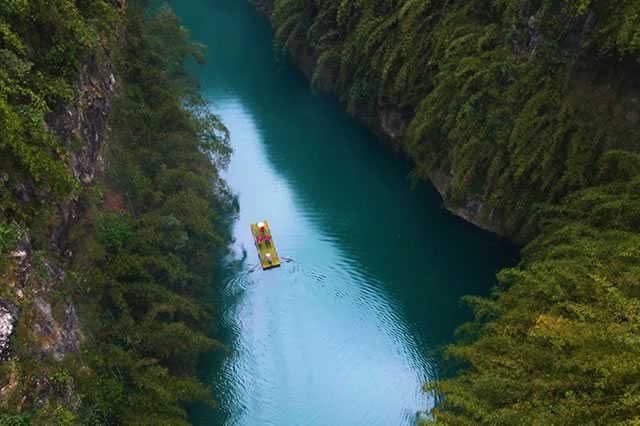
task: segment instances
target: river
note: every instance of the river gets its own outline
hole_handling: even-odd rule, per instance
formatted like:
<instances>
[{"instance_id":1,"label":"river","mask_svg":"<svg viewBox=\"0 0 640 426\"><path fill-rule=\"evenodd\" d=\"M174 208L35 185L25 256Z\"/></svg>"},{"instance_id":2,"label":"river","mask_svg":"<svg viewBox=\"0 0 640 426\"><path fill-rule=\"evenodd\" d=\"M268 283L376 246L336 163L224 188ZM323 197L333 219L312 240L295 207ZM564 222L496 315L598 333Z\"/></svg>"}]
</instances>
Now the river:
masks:
<instances>
[{"instance_id":1,"label":"river","mask_svg":"<svg viewBox=\"0 0 640 426\"><path fill-rule=\"evenodd\" d=\"M194 0L172 4L195 40L208 44L207 64L197 69L203 92L230 131L234 154L225 178L239 198L240 212L234 227L234 253L223 261L227 267L217 283L222 326L217 334L231 349L229 356L214 356L205 363L203 375L213 387L218 404L216 411L194 410L193 422L205 425L402 425L414 423L417 411L428 409L434 402L420 391L423 382L439 377L440 363L435 350L451 340L456 327L471 316L459 299L465 294L489 294L496 270L515 262L516 251L509 245L446 212L437 193L425 184L412 189L406 177L410 169L403 159L351 120L332 98L313 95L305 78L285 60L274 57L272 34L266 21L245 0ZM248 224L268 218L279 253L294 260L276 270L247 272L258 261Z\"/></svg>"}]
</instances>

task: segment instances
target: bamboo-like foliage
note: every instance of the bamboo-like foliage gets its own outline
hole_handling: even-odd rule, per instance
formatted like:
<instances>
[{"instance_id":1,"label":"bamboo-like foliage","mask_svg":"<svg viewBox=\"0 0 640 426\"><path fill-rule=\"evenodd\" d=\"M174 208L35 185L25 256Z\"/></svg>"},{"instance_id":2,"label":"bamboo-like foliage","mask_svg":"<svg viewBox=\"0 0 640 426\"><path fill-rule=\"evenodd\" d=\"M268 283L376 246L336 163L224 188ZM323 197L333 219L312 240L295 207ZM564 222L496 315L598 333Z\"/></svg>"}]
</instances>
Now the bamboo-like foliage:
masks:
<instances>
[{"instance_id":1,"label":"bamboo-like foliage","mask_svg":"<svg viewBox=\"0 0 640 426\"><path fill-rule=\"evenodd\" d=\"M273 17L277 42L286 47L306 45L318 55L312 82L319 89L337 93L351 110L376 115L379 105L392 104L407 112L411 124L405 140L406 150L416 162L417 173L426 176L441 172L452 177L450 201L455 203L471 196L508 213L508 227L517 233L534 203L554 203L573 190L601 183L592 166L609 150L634 145L639 135L625 123L621 108L635 108L622 102L626 88L620 81L639 69L634 63L638 33L631 25L638 13L638 2L628 0L614 7L608 2L533 2L521 0L425 1L330 1L289 0L276 2ZM611 74L611 61L623 61L627 66Z\"/></svg>"},{"instance_id":2,"label":"bamboo-like foliage","mask_svg":"<svg viewBox=\"0 0 640 426\"><path fill-rule=\"evenodd\" d=\"M426 390L445 397L433 412L433 422L447 424L636 424L640 418L640 342L636 337L640 329L639 301L640 151L640 0L553 0L337 0L296 2L296 10L287 6L292 0L274 0L277 12L273 19L278 43L311 49L318 56L312 83L319 89L336 93L353 112L376 119L388 104L405 113L409 128L401 143L415 163L415 176L449 176L448 205L462 205L471 198L483 203L486 212L502 212L509 232L523 240L535 240L523 250L523 261L518 267L501 272L494 298L470 298L477 319L460 330L464 338L447 349L449 359L459 362L457 376L428 385Z\"/></svg>"},{"instance_id":3,"label":"bamboo-like foliage","mask_svg":"<svg viewBox=\"0 0 640 426\"><path fill-rule=\"evenodd\" d=\"M88 265L90 315L95 317L90 329L94 339L84 347L91 374L80 378L83 403L79 415L83 424L189 424L185 403L199 401L213 406L211 390L197 378L196 369L203 353L222 346L207 331L213 323L211 304L207 302L210 290L210 275L217 251L228 244L227 217L233 213L230 196L217 171L228 163L230 150L227 131L198 94L185 62L188 55L200 59L201 49L189 41L188 34L171 11L166 8L145 20L144 2L129 5L127 17L129 44L121 59L123 89L115 102L111 122L113 133L109 152L110 164L104 189L119 194L127 203L117 211L106 211L95 206L82 224L89 232L78 237L86 252L81 261Z\"/></svg>"},{"instance_id":4,"label":"bamboo-like foliage","mask_svg":"<svg viewBox=\"0 0 640 426\"><path fill-rule=\"evenodd\" d=\"M145 0L128 0L125 9L116 8L111 0L1 0L0 5L0 281L0 299L18 304L21 313L11 345L11 360L0 363L0 386L12 383L0 397L0 424L103 425L124 424L189 425L187 404L198 401L213 406L211 390L197 378L196 368L203 353L223 345L210 337L214 308L208 303L216 252L228 245L227 219L234 214L229 193L218 171L228 163L230 151L226 129L202 99L186 63L187 58L202 59L202 47L192 43L175 15L165 8L150 14ZM82 121L83 108L78 81L81 69L88 80L96 78L95 68L107 67L101 57L106 54L117 64L118 92L114 97L104 149L105 176L98 176L95 184L78 185L68 166L69 152L80 147L66 145L50 131L51 113L77 108ZM25 282L15 283L15 263L6 255L27 237L31 243L31 265L25 268ZM64 357L52 356L46 348L68 344L66 334L82 334L80 351L65 347ZM74 217L58 243L59 212L72 207ZM41 319L33 304L35 297L51 304L52 319ZM78 312L79 325L72 324L66 315L72 309ZM64 277L56 278L51 271L64 265ZM126 30L126 44L114 41ZM95 84L81 89L100 90ZM92 142L79 139L76 146Z\"/></svg>"}]
</instances>

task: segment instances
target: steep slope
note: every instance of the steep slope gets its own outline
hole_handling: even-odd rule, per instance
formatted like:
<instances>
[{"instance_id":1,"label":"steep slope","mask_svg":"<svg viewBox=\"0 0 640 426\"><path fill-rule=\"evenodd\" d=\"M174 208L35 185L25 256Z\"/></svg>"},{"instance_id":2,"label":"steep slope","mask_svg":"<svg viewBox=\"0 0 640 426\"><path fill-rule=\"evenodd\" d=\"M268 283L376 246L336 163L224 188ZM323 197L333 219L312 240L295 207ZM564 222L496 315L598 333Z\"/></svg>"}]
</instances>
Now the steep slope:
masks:
<instances>
[{"instance_id":1,"label":"steep slope","mask_svg":"<svg viewBox=\"0 0 640 426\"><path fill-rule=\"evenodd\" d=\"M226 222L233 213L228 192L216 170L225 165L229 154L226 131L198 97L195 82L183 65L188 56L202 57L170 11L163 9L145 20L146 1L67 0L31 1L13 0L0 6L0 208L0 424L188 424L185 403L197 400L212 403L210 391L196 379L195 368L201 354L219 345L206 335L212 324L212 308L206 302L214 253L227 245Z\"/></svg>"},{"instance_id":2,"label":"steep slope","mask_svg":"<svg viewBox=\"0 0 640 426\"><path fill-rule=\"evenodd\" d=\"M0 124L0 233L1 275L0 306L3 316L0 376L0 407L18 413L34 405L61 407L57 414L64 416L69 408L78 407L74 383L55 384L56 365L77 356L83 338L75 302L63 288L72 254L68 246L68 231L80 209L78 195L93 186L103 167L100 160L106 122L117 85L112 47L118 45L122 32L121 20L122 6L98 1L79 4L67 1L45 2L11 1L0 5Z\"/></svg>"},{"instance_id":3,"label":"steep slope","mask_svg":"<svg viewBox=\"0 0 640 426\"><path fill-rule=\"evenodd\" d=\"M631 149L637 140L639 114L637 26L633 26L638 4L629 1L614 5L609 2L544 2L480 0L457 2L366 1L360 3L333 1L292 0L260 3L264 10L272 9L276 40L290 51L318 90L334 92L355 116L399 145L416 163L416 176L431 178L451 210L484 227L525 241L535 234L537 223L528 223L540 204L554 204L574 190L617 180L612 171L625 163L619 151Z\"/></svg>"},{"instance_id":4,"label":"steep slope","mask_svg":"<svg viewBox=\"0 0 640 426\"><path fill-rule=\"evenodd\" d=\"M297 62L317 90L334 93L355 117L393 143L415 161L415 177L431 179L451 211L478 225L527 244L520 267L501 272L493 299L470 299L476 310L476 321L462 328L460 341L446 350L456 362L456 374L449 380L427 385L427 390L444 396L432 419L450 424L566 424L635 422L639 419L640 343L635 337L640 326L640 302L637 288L640 221L640 2L632 0L620 1L438 0L432 1L388 0L347 1L279 0L254 2L272 19L277 44Z\"/></svg>"}]
</instances>

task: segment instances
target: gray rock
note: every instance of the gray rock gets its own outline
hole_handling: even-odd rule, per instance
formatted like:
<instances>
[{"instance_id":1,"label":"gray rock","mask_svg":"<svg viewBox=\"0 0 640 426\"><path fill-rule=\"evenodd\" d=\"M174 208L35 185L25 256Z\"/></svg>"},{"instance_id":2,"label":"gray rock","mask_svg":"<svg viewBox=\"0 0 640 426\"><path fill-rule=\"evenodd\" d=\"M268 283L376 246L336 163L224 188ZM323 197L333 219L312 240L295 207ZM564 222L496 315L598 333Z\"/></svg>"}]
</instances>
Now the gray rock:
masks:
<instances>
[{"instance_id":1,"label":"gray rock","mask_svg":"<svg viewBox=\"0 0 640 426\"><path fill-rule=\"evenodd\" d=\"M18 316L18 309L13 305L6 302L0 301L0 362L6 361L10 355L10 339L15 330L15 326Z\"/></svg>"}]
</instances>

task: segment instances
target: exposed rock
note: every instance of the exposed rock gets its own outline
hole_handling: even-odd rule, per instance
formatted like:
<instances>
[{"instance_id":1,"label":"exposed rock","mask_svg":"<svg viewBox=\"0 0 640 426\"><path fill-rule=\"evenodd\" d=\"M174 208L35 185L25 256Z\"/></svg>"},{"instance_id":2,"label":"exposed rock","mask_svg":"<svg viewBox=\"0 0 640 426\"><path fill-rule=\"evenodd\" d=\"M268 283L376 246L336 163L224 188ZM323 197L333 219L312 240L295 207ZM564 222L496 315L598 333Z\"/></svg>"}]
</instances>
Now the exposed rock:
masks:
<instances>
[{"instance_id":1,"label":"exposed rock","mask_svg":"<svg viewBox=\"0 0 640 426\"><path fill-rule=\"evenodd\" d=\"M4 378L0 377L0 385L3 387L0 387L0 401L6 401L10 399L17 387L18 383L17 375L16 370L14 365L14 368L10 368L8 376Z\"/></svg>"},{"instance_id":2,"label":"exposed rock","mask_svg":"<svg viewBox=\"0 0 640 426\"><path fill-rule=\"evenodd\" d=\"M81 334L79 328L79 323L74 305L67 299L64 304L64 317L59 321L54 318L51 305L48 301L41 297L36 297L33 302L34 316L36 320L33 325L34 340L40 343L39 351L40 356L51 355L54 359L59 360L63 359L66 353L78 351L79 347Z\"/></svg>"},{"instance_id":3,"label":"exposed rock","mask_svg":"<svg viewBox=\"0 0 640 426\"><path fill-rule=\"evenodd\" d=\"M101 154L107 120L111 110L113 96L118 87L118 81L115 75L115 64L110 56L111 52L105 48L103 57L98 64L97 58L91 58L85 62L80 72L78 92L80 96L76 104L59 106L57 110L47 116L47 126L51 132L61 137L70 149L70 168L75 178L84 185L91 185L104 170L105 164ZM59 205L58 214L61 220L58 225L50 229L50 234L52 245L57 248L62 258L70 257L71 252L67 246L67 236L70 226L80 213L77 200L71 199Z\"/></svg>"},{"instance_id":4,"label":"exposed rock","mask_svg":"<svg viewBox=\"0 0 640 426\"><path fill-rule=\"evenodd\" d=\"M90 74L89 69L97 66L89 62L82 67L79 77L79 87L80 99L74 105L60 105L57 110L47 116L47 126L51 132L61 137L70 148L71 154L70 167L75 178L80 182L86 185L91 184L101 172L100 163L98 158L102 140L102 135L111 106L111 99L117 87L117 81L114 75L115 69L112 61L109 60L99 63L97 76Z\"/></svg>"},{"instance_id":5,"label":"exposed rock","mask_svg":"<svg viewBox=\"0 0 640 426\"><path fill-rule=\"evenodd\" d=\"M380 125L382 132L392 141L399 141L405 134L409 124L409 120L404 116L400 110L392 106L385 106L379 108Z\"/></svg>"},{"instance_id":6,"label":"exposed rock","mask_svg":"<svg viewBox=\"0 0 640 426\"><path fill-rule=\"evenodd\" d=\"M538 46L542 45L544 41L544 37L541 33L537 31L536 24L536 17L531 15L527 21L527 31L529 34L529 39L525 51L530 54L534 54L536 51Z\"/></svg>"},{"instance_id":7,"label":"exposed rock","mask_svg":"<svg viewBox=\"0 0 640 426\"><path fill-rule=\"evenodd\" d=\"M540 29L544 25L540 25L541 18L538 14L538 10L532 10L532 6L528 1L521 6L519 14L520 22L513 25L513 31L512 48L514 53L530 55L536 54L541 46L543 46L547 39ZM562 13L559 9L554 16L558 21L563 23L567 36L563 43L561 50L563 54L568 56L573 51L580 48L588 38L593 29L596 22L596 16L591 12L585 15L573 15L569 16ZM551 19L548 15L544 19Z\"/></svg>"},{"instance_id":8,"label":"exposed rock","mask_svg":"<svg viewBox=\"0 0 640 426\"><path fill-rule=\"evenodd\" d=\"M110 56L111 52L105 48L101 60L90 58L83 64L79 77L79 98L75 104L62 106L47 117L48 128L51 132L60 136L70 149L70 168L75 178L84 185L91 185L104 169L101 153L105 136L106 123L111 110L113 96L118 87L118 82L115 76L115 66ZM40 266L47 271L48 279L33 280L30 290L33 298L31 309L35 320L32 326L33 340L38 343L34 350L35 355L42 357L48 355L59 361L68 353L78 351L82 337L75 307L72 300L68 298L56 305L57 319L53 312L54 304L50 295L64 278L64 266L73 254L68 245L68 232L75 219L82 214L82 208L74 198L60 204L58 211L60 222L48 230L52 246L58 249L60 265L43 259ZM124 7L125 0L113 2L117 7Z\"/></svg>"},{"instance_id":9,"label":"exposed rock","mask_svg":"<svg viewBox=\"0 0 640 426\"><path fill-rule=\"evenodd\" d=\"M79 320L76 311L75 306L69 298L65 302L65 309L64 313L65 317L64 328L63 326L64 333L62 341L64 345L65 352L77 352L80 347L80 343L83 337L81 333Z\"/></svg>"},{"instance_id":10,"label":"exposed rock","mask_svg":"<svg viewBox=\"0 0 640 426\"><path fill-rule=\"evenodd\" d=\"M54 396L60 399L66 408L77 409L81 403L81 399L76 390L74 380L70 377L66 377L62 380L52 380L47 377L41 377L36 382L35 387L36 401L35 405L41 407L47 407L49 400Z\"/></svg>"},{"instance_id":11,"label":"exposed rock","mask_svg":"<svg viewBox=\"0 0 640 426\"><path fill-rule=\"evenodd\" d=\"M32 249L30 240L27 234L23 233L20 237L13 251L8 254L14 263L12 278L7 284L11 287L15 288L17 292L21 292L25 285L29 277L31 262L31 257Z\"/></svg>"},{"instance_id":12,"label":"exposed rock","mask_svg":"<svg viewBox=\"0 0 640 426\"><path fill-rule=\"evenodd\" d=\"M13 334L18 316L18 309L15 305L0 300L0 363L5 361L9 358L10 352L10 339Z\"/></svg>"},{"instance_id":13,"label":"exposed rock","mask_svg":"<svg viewBox=\"0 0 640 426\"><path fill-rule=\"evenodd\" d=\"M445 201L445 207L451 212L456 215L480 228L501 236L509 237L513 238L513 233L506 225L503 212L493 208L489 208L480 201L469 197L463 204L459 205L452 204L447 201L452 179L450 174L439 172L431 175L430 179L436 189Z\"/></svg>"},{"instance_id":14,"label":"exposed rock","mask_svg":"<svg viewBox=\"0 0 640 426\"><path fill-rule=\"evenodd\" d=\"M84 185L92 184L103 171L104 167L100 153L102 149L106 123L111 110L113 96L118 86L115 74L115 66L110 57L111 52L105 50L99 64L96 58L91 58L84 63L79 76L78 99L75 104L61 106L47 117L48 130L61 137L69 148L70 154L70 168L75 178ZM51 296L58 285L64 278L64 267L72 255L72 251L68 248L68 232L75 219L82 214L82 208L74 198L61 203L58 209L59 223L49 228L49 236L52 246L58 250L60 265L47 259L40 259L38 267L44 271L46 278L32 277L29 281L29 293L33 302L29 309L29 317L34 319L30 327L33 341L37 343L32 350L37 357L51 356L57 360L62 360L67 353L78 351L82 336L75 307L69 297L62 302L55 302ZM29 268L29 259L24 267L27 275ZM113 3L119 6L124 6L124 0ZM23 283L29 276L24 276Z\"/></svg>"}]
</instances>

